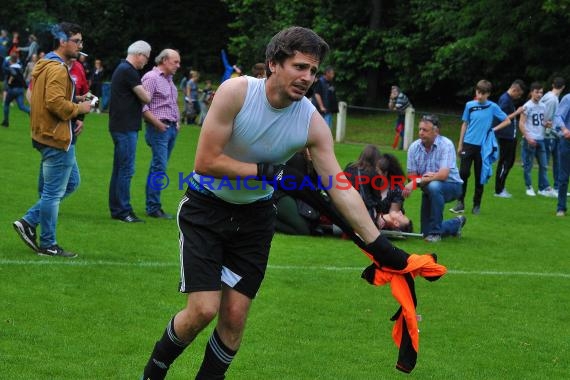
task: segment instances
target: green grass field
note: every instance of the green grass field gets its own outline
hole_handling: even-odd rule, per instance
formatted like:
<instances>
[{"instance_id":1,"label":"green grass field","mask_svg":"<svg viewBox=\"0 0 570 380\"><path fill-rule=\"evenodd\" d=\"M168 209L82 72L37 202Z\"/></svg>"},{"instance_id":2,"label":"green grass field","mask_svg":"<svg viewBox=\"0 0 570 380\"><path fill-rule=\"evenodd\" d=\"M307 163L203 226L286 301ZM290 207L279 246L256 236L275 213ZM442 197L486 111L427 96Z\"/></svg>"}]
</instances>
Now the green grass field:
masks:
<instances>
[{"instance_id":1,"label":"green grass field","mask_svg":"<svg viewBox=\"0 0 570 380\"><path fill-rule=\"evenodd\" d=\"M176 222L146 219L144 224L129 225L110 219L107 201L113 151L105 114L87 116L85 132L79 137L77 153L82 179L80 189L61 204L57 241L65 248L79 252L77 259L40 258L22 243L13 230L11 223L22 216L37 198L38 152L31 148L27 116L12 107L10 128L0 128L2 153L0 199L0 379L138 379L149 354L170 317L185 305L185 296L177 292L179 276ZM521 169L518 163L509 178L508 189L515 195L511 200L492 197L492 185L486 188L480 216L469 215L462 239L447 239L433 246L416 239L396 243L411 253L435 252L450 272L437 283L417 279L418 311L423 316L418 364L411 377L419 379L568 379L570 372L570 262L568 258L569 218L555 218L555 199L525 196ZM406 376L394 369L398 351L392 340L390 318L398 306L387 287L374 288L359 278L368 260L351 242L333 238L316 238L275 235L266 279L253 305L241 349L228 373L227 379L398 379ZM173 214L183 193L177 186L178 174L191 172L199 128L185 126L181 131L169 166L170 185L163 193L164 210ZM379 118L349 118L349 140L379 144L386 152L393 136L393 114ZM204 346L211 330L210 326L171 368L169 379L193 379L202 358ZM150 154L141 133L137 153L137 169L132 185L132 202L136 212L144 218L144 189ZM357 157L363 144L338 144L336 148L341 166ZM406 211L419 226L419 193L406 200ZM472 186L469 187L467 207L471 207Z\"/></svg>"}]
</instances>

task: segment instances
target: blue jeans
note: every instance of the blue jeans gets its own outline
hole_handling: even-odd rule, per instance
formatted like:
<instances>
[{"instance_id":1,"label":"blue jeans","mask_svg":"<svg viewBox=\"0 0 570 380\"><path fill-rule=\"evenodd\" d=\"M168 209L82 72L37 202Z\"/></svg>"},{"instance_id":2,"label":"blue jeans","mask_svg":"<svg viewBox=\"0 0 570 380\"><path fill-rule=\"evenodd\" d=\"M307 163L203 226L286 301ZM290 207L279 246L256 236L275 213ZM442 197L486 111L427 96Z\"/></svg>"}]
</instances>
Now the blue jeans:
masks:
<instances>
[{"instance_id":1,"label":"blue jeans","mask_svg":"<svg viewBox=\"0 0 570 380\"><path fill-rule=\"evenodd\" d=\"M547 166L549 163L550 158L552 158L552 163L553 185L553 189L558 189L559 184L558 180L559 172L558 150L559 142L559 137L549 139L545 139L545 145L547 160Z\"/></svg>"},{"instance_id":2,"label":"blue jeans","mask_svg":"<svg viewBox=\"0 0 570 380\"><path fill-rule=\"evenodd\" d=\"M445 203L458 199L462 194L462 183L456 183L437 181L432 181L422 189L421 220L421 231L424 236L431 234L435 234L444 236L457 234L461 222L456 218L443 221L443 211Z\"/></svg>"},{"instance_id":3,"label":"blue jeans","mask_svg":"<svg viewBox=\"0 0 570 380\"><path fill-rule=\"evenodd\" d=\"M60 201L76 190L80 182L80 176L75 154L75 146L73 143L68 151L47 147L41 150L42 157L38 182L39 183L40 199L28 210L23 219L33 227L41 225L40 244L40 248L46 248L57 244L56 235L56 230Z\"/></svg>"},{"instance_id":4,"label":"blue jeans","mask_svg":"<svg viewBox=\"0 0 570 380\"><path fill-rule=\"evenodd\" d=\"M538 190L544 190L550 186L547 175L548 165L544 140L535 140L537 145L533 147L529 145L525 138L523 141L523 155L524 159L523 164L525 185L527 188L532 186L531 172L532 170L534 158L536 157L539 166L538 183Z\"/></svg>"},{"instance_id":5,"label":"blue jeans","mask_svg":"<svg viewBox=\"0 0 570 380\"><path fill-rule=\"evenodd\" d=\"M10 103L15 99L19 108L19 109L29 114L30 112L29 107L24 104L24 94L25 88L7 88L7 94L3 109L4 115L4 121L9 122Z\"/></svg>"},{"instance_id":6,"label":"blue jeans","mask_svg":"<svg viewBox=\"0 0 570 380\"><path fill-rule=\"evenodd\" d=\"M567 199L568 185L570 173L570 140L561 137L559 140L558 152L559 154L559 175L558 179L559 183L558 192L558 198L557 211L567 211Z\"/></svg>"},{"instance_id":7,"label":"blue jeans","mask_svg":"<svg viewBox=\"0 0 570 380\"><path fill-rule=\"evenodd\" d=\"M160 193L162 189L152 180L157 178L158 173L166 173L168 161L175 144L176 138L178 133L175 123L171 123L168 129L164 132L159 131L147 122L145 138L147 144L151 147L152 155L146 187L146 212L150 214L161 209Z\"/></svg>"},{"instance_id":8,"label":"blue jeans","mask_svg":"<svg viewBox=\"0 0 570 380\"><path fill-rule=\"evenodd\" d=\"M331 113L325 113L323 116L324 119L331 130L332 130L333 126L332 127L333 114Z\"/></svg>"},{"instance_id":9,"label":"blue jeans","mask_svg":"<svg viewBox=\"0 0 570 380\"><path fill-rule=\"evenodd\" d=\"M109 190L109 206L112 217L118 218L122 218L133 212L130 202L130 184L135 171L135 159L138 136L138 131L131 131L127 132L110 132L114 143L114 152L113 167Z\"/></svg>"}]
</instances>

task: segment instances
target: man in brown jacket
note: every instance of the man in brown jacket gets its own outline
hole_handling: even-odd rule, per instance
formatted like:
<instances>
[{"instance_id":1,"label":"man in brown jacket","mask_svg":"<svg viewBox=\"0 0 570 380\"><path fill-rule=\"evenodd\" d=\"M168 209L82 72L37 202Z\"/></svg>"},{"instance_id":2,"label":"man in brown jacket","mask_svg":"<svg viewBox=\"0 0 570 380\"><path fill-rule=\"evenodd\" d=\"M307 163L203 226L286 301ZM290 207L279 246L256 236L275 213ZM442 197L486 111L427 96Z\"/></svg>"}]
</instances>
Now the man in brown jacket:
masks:
<instances>
[{"instance_id":1,"label":"man in brown jacket","mask_svg":"<svg viewBox=\"0 0 570 380\"><path fill-rule=\"evenodd\" d=\"M23 241L39 255L46 256L77 257L75 253L67 252L56 243L56 228L60 201L71 193L78 187L80 178L75 153L75 138L83 129L83 122L75 118L90 111L90 101L76 102L74 83L69 74L67 65L70 59L77 57L83 44L80 25L63 22L54 26L51 31L54 37L54 50L37 63L32 74L31 91L31 128L33 146L41 153L41 163L39 185L41 191L40 198L27 212L23 217L12 224ZM42 226L39 244L36 239L36 229L38 225Z\"/></svg>"}]
</instances>

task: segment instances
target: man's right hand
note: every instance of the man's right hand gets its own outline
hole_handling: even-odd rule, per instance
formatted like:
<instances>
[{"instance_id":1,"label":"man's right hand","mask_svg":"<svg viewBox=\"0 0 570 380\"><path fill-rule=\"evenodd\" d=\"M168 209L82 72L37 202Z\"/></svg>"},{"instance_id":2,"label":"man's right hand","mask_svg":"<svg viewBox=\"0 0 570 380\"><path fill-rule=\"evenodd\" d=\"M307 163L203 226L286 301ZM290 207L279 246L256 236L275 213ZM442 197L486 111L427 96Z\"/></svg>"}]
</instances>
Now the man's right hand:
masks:
<instances>
[{"instance_id":1,"label":"man's right hand","mask_svg":"<svg viewBox=\"0 0 570 380\"><path fill-rule=\"evenodd\" d=\"M284 171L285 165L280 164L262 163L257 163L257 174L256 178L260 180L264 178L269 180L273 179L277 177L282 177Z\"/></svg>"},{"instance_id":2,"label":"man's right hand","mask_svg":"<svg viewBox=\"0 0 570 380\"><path fill-rule=\"evenodd\" d=\"M86 114L90 112L91 108L91 102L89 101L83 101L78 104L79 108L79 114Z\"/></svg>"}]
</instances>

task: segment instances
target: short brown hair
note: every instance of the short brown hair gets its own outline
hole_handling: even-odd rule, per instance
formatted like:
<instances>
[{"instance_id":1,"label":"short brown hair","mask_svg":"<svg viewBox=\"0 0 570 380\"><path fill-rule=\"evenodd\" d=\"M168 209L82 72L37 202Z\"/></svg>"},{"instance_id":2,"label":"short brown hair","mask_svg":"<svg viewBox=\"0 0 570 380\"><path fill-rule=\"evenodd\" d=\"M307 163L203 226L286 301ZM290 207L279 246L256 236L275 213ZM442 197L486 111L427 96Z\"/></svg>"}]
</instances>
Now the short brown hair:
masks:
<instances>
[{"instance_id":1,"label":"short brown hair","mask_svg":"<svg viewBox=\"0 0 570 380\"><path fill-rule=\"evenodd\" d=\"M302 27L294 26L285 29L276 34L271 40L267 46L266 51L266 68L267 78L271 75L269 68L269 63L283 64L287 58L294 56L298 52L316 57L320 64L329 52L329 45L312 30Z\"/></svg>"},{"instance_id":2,"label":"short brown hair","mask_svg":"<svg viewBox=\"0 0 570 380\"><path fill-rule=\"evenodd\" d=\"M492 90L492 86L491 82L488 81L483 79L478 82L477 81L476 90L483 94L490 94Z\"/></svg>"}]
</instances>

